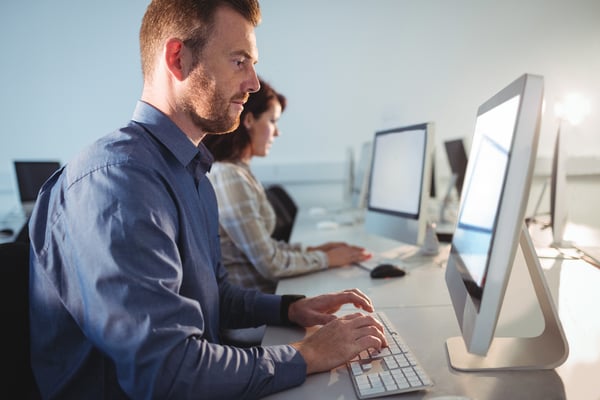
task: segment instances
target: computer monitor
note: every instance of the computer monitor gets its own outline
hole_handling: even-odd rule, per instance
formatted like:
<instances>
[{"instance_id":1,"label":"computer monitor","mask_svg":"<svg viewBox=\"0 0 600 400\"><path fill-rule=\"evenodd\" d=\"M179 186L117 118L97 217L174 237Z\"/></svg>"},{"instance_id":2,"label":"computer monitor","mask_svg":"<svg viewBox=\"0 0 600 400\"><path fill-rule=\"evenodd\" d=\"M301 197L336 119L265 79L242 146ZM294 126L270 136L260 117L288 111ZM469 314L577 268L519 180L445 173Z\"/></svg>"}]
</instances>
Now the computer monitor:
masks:
<instances>
[{"instance_id":1,"label":"computer monitor","mask_svg":"<svg viewBox=\"0 0 600 400\"><path fill-rule=\"evenodd\" d=\"M557 247L570 247L573 245L564 241L564 234L568 217L566 193L567 195L567 183L566 158L563 146L561 143L561 133L559 126L555 141L550 180L550 224L552 231L552 237L553 241L552 246Z\"/></svg>"},{"instance_id":2,"label":"computer monitor","mask_svg":"<svg viewBox=\"0 0 600 400\"><path fill-rule=\"evenodd\" d=\"M358 209L364 209L367 205L367 196L371 163L372 147L372 141L367 141L362 144L358 161L353 177L352 194L352 207Z\"/></svg>"},{"instance_id":3,"label":"computer monitor","mask_svg":"<svg viewBox=\"0 0 600 400\"><path fill-rule=\"evenodd\" d=\"M451 233L454 228L455 218L447 218L449 207L457 202L452 200L459 198L462 191L467 164L467 156L462 138L444 141L447 158L450 166L451 175L444 195L439 203L439 216L438 221L440 229L449 223L452 227L446 236L451 242ZM454 190L455 188L457 196L453 196ZM441 232L438 231L438 237Z\"/></svg>"},{"instance_id":4,"label":"computer monitor","mask_svg":"<svg viewBox=\"0 0 600 400\"><path fill-rule=\"evenodd\" d=\"M348 147L346 150L345 164L344 169L344 178L343 199L344 203L350 203L352 202L354 186L355 176L355 165L354 152L352 148Z\"/></svg>"},{"instance_id":5,"label":"computer monitor","mask_svg":"<svg viewBox=\"0 0 600 400\"><path fill-rule=\"evenodd\" d=\"M524 217L537 150L543 93L543 77L525 74L497 93L479 107L460 206L458 221L453 238L445 276L447 286L462 335L448 339L446 344L451 365L460 370L513 369L537 369L554 368L566 359L568 348L565 337L524 221ZM518 248L522 252L544 318L545 328L539 337L496 337L495 333L507 286Z\"/></svg>"},{"instance_id":6,"label":"computer monitor","mask_svg":"<svg viewBox=\"0 0 600 400\"><path fill-rule=\"evenodd\" d=\"M437 195L436 175L435 158L436 157L432 156L431 166L430 181L430 187L429 192L430 198L435 199ZM435 153L435 150L433 150L433 153Z\"/></svg>"},{"instance_id":7,"label":"computer monitor","mask_svg":"<svg viewBox=\"0 0 600 400\"><path fill-rule=\"evenodd\" d=\"M448 140L444 142L446 153L453 179L453 183L459 196L461 195L468 160L464 144L463 139L454 139L452 140Z\"/></svg>"},{"instance_id":8,"label":"computer monitor","mask_svg":"<svg viewBox=\"0 0 600 400\"><path fill-rule=\"evenodd\" d=\"M60 162L56 161L14 161L14 165L20 201L24 212L26 216L30 215L32 211L40 189L43 184L54 172L60 168Z\"/></svg>"},{"instance_id":9,"label":"computer monitor","mask_svg":"<svg viewBox=\"0 0 600 400\"><path fill-rule=\"evenodd\" d=\"M422 245L424 242L428 217L427 206L430 191L434 138L434 123L422 123L414 125L379 131L374 135L368 194L368 201L365 219L365 228L367 232L394 239L407 244Z\"/></svg>"}]
</instances>

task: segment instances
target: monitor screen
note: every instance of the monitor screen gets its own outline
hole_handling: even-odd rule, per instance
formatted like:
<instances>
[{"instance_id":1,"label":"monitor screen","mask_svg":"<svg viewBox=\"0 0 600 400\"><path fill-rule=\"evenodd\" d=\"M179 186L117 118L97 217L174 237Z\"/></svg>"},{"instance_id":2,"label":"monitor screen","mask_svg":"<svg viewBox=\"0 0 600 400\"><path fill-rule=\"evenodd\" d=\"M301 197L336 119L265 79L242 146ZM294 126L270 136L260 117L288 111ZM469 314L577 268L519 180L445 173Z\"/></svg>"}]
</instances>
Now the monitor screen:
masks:
<instances>
[{"instance_id":1,"label":"monitor screen","mask_svg":"<svg viewBox=\"0 0 600 400\"><path fill-rule=\"evenodd\" d=\"M33 203L36 199L39 191L44 182L57 170L61 167L59 161L14 161L14 166L20 199L22 204Z\"/></svg>"},{"instance_id":2,"label":"monitor screen","mask_svg":"<svg viewBox=\"0 0 600 400\"><path fill-rule=\"evenodd\" d=\"M367 212L365 223L367 231L406 243L419 245L423 243L427 219L426 210L430 192L433 145L433 123L424 123L415 125L380 131L376 132L373 141L372 155L369 184Z\"/></svg>"},{"instance_id":3,"label":"monitor screen","mask_svg":"<svg viewBox=\"0 0 600 400\"><path fill-rule=\"evenodd\" d=\"M501 196L506 183L506 176L520 99L519 94L478 115L476 125L473 145L475 149L472 160L472 168L468 170L467 182L452 243L454 252L459 256L464 280L469 281L468 286L477 309L480 302L489 263L489 256L492 239L498 220Z\"/></svg>"},{"instance_id":4,"label":"monitor screen","mask_svg":"<svg viewBox=\"0 0 600 400\"><path fill-rule=\"evenodd\" d=\"M446 275L447 284L468 349L485 355L492 337L498 312L517 247L520 229L523 223L537 146L540 113L543 93L543 78L525 75L494 96L481 106L478 111L456 228L454 233ZM490 301L489 308L483 307L484 296ZM495 279L490 279L491 273Z\"/></svg>"}]
</instances>

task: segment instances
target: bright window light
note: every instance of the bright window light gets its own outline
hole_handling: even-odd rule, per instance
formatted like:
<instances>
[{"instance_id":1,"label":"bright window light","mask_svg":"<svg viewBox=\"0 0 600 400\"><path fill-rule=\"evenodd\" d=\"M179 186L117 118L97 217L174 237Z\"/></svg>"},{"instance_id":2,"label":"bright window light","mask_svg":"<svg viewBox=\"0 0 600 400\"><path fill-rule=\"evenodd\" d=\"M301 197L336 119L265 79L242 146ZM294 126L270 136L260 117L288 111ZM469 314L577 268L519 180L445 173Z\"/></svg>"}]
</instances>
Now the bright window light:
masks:
<instances>
[{"instance_id":1,"label":"bright window light","mask_svg":"<svg viewBox=\"0 0 600 400\"><path fill-rule=\"evenodd\" d=\"M577 93L573 93L566 96L563 101L559 102L555 105L555 113L561 120L565 120L574 125L581 123L585 117L590 113L590 102L584 97Z\"/></svg>"}]
</instances>

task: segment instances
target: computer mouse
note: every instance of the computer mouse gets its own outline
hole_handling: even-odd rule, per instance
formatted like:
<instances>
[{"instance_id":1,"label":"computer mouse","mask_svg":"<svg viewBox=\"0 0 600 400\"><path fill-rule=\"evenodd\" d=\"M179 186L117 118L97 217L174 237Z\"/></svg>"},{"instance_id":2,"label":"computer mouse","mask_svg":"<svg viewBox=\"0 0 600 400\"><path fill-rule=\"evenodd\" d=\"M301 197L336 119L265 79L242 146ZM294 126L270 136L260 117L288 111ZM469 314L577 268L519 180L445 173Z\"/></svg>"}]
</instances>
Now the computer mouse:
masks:
<instances>
[{"instance_id":1,"label":"computer mouse","mask_svg":"<svg viewBox=\"0 0 600 400\"><path fill-rule=\"evenodd\" d=\"M5 236L12 236L14 232L13 229L9 228L4 228L0 229L0 235Z\"/></svg>"},{"instance_id":2,"label":"computer mouse","mask_svg":"<svg viewBox=\"0 0 600 400\"><path fill-rule=\"evenodd\" d=\"M370 273L371 278L380 278L397 277L401 277L405 275L406 271L394 264L384 263L385 264L380 264L373 268Z\"/></svg>"}]
</instances>

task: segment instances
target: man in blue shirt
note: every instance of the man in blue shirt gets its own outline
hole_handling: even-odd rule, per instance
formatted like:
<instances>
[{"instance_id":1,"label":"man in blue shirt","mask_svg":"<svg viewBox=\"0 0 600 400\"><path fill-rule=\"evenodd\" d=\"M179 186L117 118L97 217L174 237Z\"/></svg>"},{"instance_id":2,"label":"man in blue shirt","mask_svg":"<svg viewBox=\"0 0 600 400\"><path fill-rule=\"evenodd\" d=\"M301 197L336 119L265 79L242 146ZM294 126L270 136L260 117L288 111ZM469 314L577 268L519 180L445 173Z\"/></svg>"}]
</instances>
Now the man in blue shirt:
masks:
<instances>
[{"instance_id":1,"label":"man in blue shirt","mask_svg":"<svg viewBox=\"0 0 600 400\"><path fill-rule=\"evenodd\" d=\"M78 399L163 398L256 398L303 383L307 374L330 370L368 348L380 348L386 344L381 327L372 317L358 313L337 319L332 313L348 302L369 312L373 310L370 300L357 289L308 298L273 295L239 288L228 283L221 261L216 198L206 175L213 160L201 141L206 134L222 134L235 129L248 94L259 89L255 66L258 56L253 30L261 18L257 0L152 0L139 30L144 87L130 124L98 140L54 175L43 187L29 226L32 246L30 292L32 367L43 398ZM220 331L225 328L256 326L264 324L324 325L314 334L292 345L238 348L220 344Z\"/></svg>"}]
</instances>

